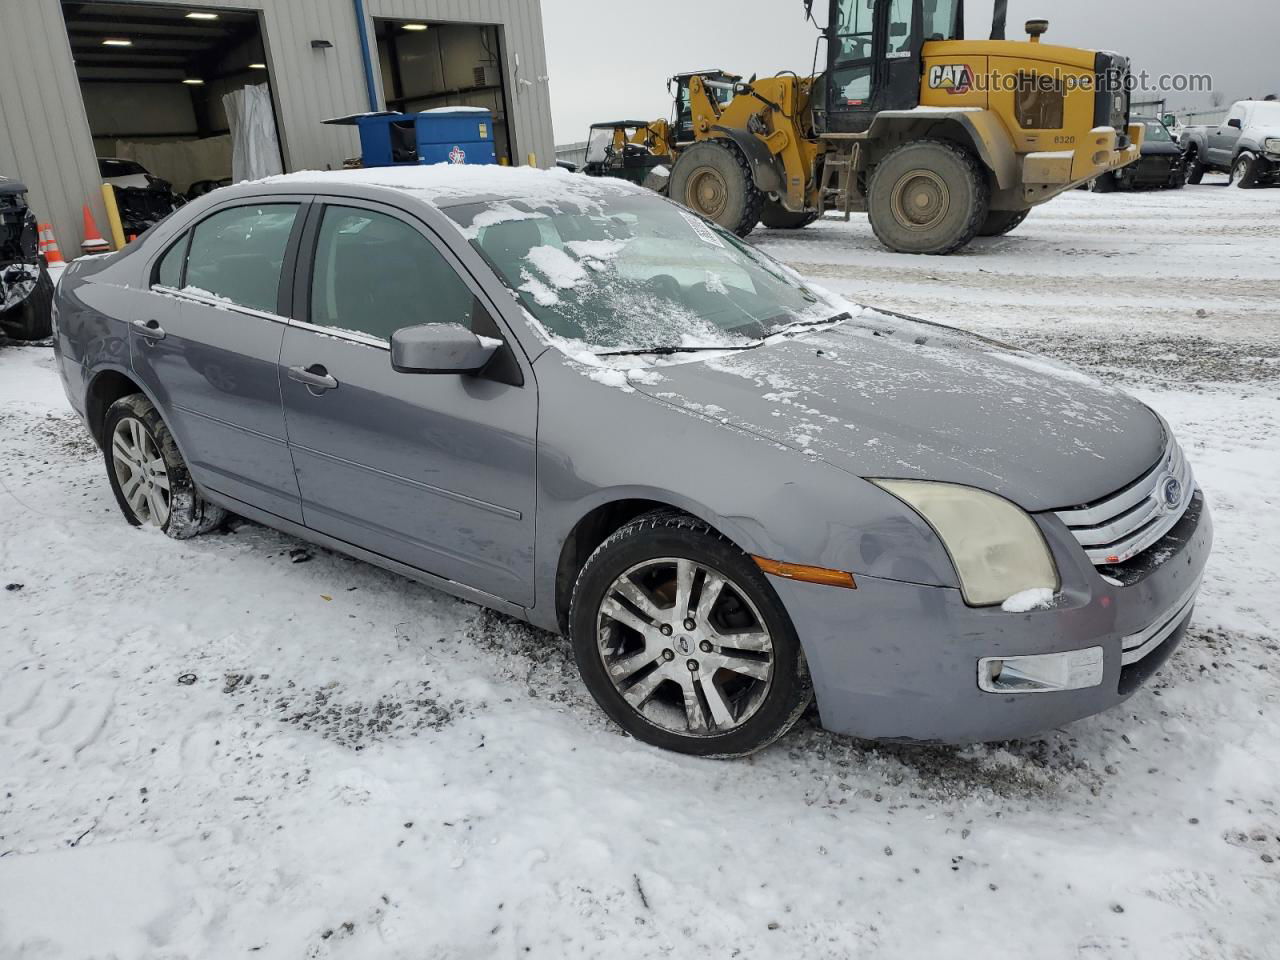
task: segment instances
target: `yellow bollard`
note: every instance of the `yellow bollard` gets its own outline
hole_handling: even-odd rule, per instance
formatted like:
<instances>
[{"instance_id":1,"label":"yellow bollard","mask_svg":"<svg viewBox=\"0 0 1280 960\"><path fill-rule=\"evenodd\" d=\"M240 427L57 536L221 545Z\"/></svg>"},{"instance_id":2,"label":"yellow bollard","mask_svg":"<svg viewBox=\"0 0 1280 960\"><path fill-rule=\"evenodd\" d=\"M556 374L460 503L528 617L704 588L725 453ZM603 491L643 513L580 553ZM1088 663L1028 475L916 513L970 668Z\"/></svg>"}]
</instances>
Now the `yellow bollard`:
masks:
<instances>
[{"instance_id":1,"label":"yellow bollard","mask_svg":"<svg viewBox=\"0 0 1280 960\"><path fill-rule=\"evenodd\" d=\"M537 167L537 159L536 154L531 152L527 157L527 165L533 167Z\"/></svg>"},{"instance_id":2,"label":"yellow bollard","mask_svg":"<svg viewBox=\"0 0 1280 960\"><path fill-rule=\"evenodd\" d=\"M114 248L116 250L122 249L125 245L126 240L116 198L114 185L105 183L101 186Z\"/></svg>"}]
</instances>

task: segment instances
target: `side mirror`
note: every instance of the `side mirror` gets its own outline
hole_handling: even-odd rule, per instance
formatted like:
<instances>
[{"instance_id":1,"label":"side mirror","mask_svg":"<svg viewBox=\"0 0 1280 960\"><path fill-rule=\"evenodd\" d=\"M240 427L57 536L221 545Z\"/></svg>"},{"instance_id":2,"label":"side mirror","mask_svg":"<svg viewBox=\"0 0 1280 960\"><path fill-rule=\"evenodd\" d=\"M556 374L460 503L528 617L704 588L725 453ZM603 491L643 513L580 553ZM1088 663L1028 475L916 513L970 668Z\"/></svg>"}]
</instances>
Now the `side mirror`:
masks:
<instances>
[{"instance_id":1,"label":"side mirror","mask_svg":"<svg viewBox=\"0 0 1280 960\"><path fill-rule=\"evenodd\" d=\"M1238 130L1242 130L1242 121L1237 118L1232 118L1227 121L1227 126Z\"/></svg>"},{"instance_id":2,"label":"side mirror","mask_svg":"<svg viewBox=\"0 0 1280 960\"><path fill-rule=\"evenodd\" d=\"M894 38L906 36L908 33L908 24L901 22L895 22L890 24L889 35Z\"/></svg>"},{"instance_id":3,"label":"side mirror","mask_svg":"<svg viewBox=\"0 0 1280 960\"><path fill-rule=\"evenodd\" d=\"M396 372L410 374L475 374L484 368L502 344L501 340L481 338L460 324L425 324L401 329L394 333L391 340L391 365Z\"/></svg>"}]
</instances>

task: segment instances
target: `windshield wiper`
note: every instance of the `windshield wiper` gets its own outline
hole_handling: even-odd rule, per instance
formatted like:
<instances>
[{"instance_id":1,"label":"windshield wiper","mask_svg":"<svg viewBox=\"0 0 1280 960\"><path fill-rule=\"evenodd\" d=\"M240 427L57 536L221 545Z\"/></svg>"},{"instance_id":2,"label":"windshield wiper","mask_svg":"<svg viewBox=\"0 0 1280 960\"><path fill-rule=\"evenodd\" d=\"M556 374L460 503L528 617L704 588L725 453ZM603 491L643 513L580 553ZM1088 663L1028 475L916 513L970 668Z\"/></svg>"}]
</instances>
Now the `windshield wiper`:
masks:
<instances>
[{"instance_id":1,"label":"windshield wiper","mask_svg":"<svg viewBox=\"0 0 1280 960\"><path fill-rule=\"evenodd\" d=\"M771 330L768 335L773 336L805 327L811 327L831 325L852 319L852 315L846 311L831 317L820 320L799 320Z\"/></svg>"},{"instance_id":2,"label":"windshield wiper","mask_svg":"<svg viewBox=\"0 0 1280 960\"><path fill-rule=\"evenodd\" d=\"M638 348L596 353L597 357L604 357L642 355L668 356L684 353L738 351L754 349L760 343L753 343L744 345L704 346L659 346L647 348Z\"/></svg>"}]
</instances>

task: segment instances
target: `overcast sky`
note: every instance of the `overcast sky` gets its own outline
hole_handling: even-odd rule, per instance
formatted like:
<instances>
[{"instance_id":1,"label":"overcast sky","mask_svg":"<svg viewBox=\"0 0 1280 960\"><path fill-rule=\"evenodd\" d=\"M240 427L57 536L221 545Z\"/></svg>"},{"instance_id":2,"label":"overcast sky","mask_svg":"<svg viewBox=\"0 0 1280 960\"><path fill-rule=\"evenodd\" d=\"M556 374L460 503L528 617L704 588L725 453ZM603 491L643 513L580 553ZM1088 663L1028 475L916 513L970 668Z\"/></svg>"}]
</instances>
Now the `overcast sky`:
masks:
<instances>
[{"instance_id":1,"label":"overcast sky","mask_svg":"<svg viewBox=\"0 0 1280 960\"><path fill-rule=\"evenodd\" d=\"M669 115L672 106L664 82L673 73L710 68L765 76L789 69L805 76L812 68L817 28L804 20L802 0L646 0L642 3L542 0L557 144L585 140L590 122L619 119L652 119ZM1009 38L1021 37L1025 20L1045 16L1051 23L1047 41L1084 48L1115 50L1132 57L1136 73L1210 73L1227 102L1280 91L1280 0L1070 0L1010 0ZM991 0L967 0L966 13L969 39L990 36ZM1208 97L1170 95L1170 108L1208 106ZM825 23L826 0L815 0L815 9Z\"/></svg>"}]
</instances>

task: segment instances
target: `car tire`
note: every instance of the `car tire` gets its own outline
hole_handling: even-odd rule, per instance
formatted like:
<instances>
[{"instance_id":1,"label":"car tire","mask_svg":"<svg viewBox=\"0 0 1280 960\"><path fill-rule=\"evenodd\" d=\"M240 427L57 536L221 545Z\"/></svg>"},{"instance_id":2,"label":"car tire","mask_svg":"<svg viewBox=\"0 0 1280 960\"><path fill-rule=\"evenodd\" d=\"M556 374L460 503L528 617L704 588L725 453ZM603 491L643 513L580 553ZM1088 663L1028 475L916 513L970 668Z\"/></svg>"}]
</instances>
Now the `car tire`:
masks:
<instances>
[{"instance_id":1,"label":"car tire","mask_svg":"<svg viewBox=\"0 0 1280 960\"><path fill-rule=\"evenodd\" d=\"M1031 211L1028 209L1020 211L990 211L978 233L981 237L994 237L1006 235L1014 230L1026 220Z\"/></svg>"},{"instance_id":2,"label":"car tire","mask_svg":"<svg viewBox=\"0 0 1280 960\"><path fill-rule=\"evenodd\" d=\"M763 749L790 730L811 701L812 686L797 634L777 594L752 559L700 520L678 512L662 510L639 516L606 539L584 564L574 588L569 615L571 642L583 682L606 714L634 738L661 748L701 757L736 758Z\"/></svg>"},{"instance_id":3,"label":"car tire","mask_svg":"<svg viewBox=\"0 0 1280 960\"><path fill-rule=\"evenodd\" d=\"M968 245L978 233L989 213L990 187L985 174L972 153L953 143L936 140L918 140L898 146L880 161L871 176L868 193L870 223L877 237L886 247L897 252L930 255L948 255Z\"/></svg>"},{"instance_id":4,"label":"car tire","mask_svg":"<svg viewBox=\"0 0 1280 960\"><path fill-rule=\"evenodd\" d=\"M1241 189L1254 189L1259 186L1257 172L1257 158L1251 154L1246 153L1238 157L1233 166L1231 176L1231 182Z\"/></svg>"},{"instance_id":5,"label":"car tire","mask_svg":"<svg viewBox=\"0 0 1280 960\"><path fill-rule=\"evenodd\" d=\"M739 149L728 141L707 140L697 143L683 151L676 162L670 178L669 197L741 237L748 236L759 222L765 198L755 183L751 168Z\"/></svg>"},{"instance_id":6,"label":"car tire","mask_svg":"<svg viewBox=\"0 0 1280 960\"><path fill-rule=\"evenodd\" d=\"M127 521L134 526L153 525L173 539L184 540L216 529L226 518L226 511L203 498L194 483L169 429L151 401L141 394L133 394L116 401L106 412L101 436L107 474L118 504Z\"/></svg>"},{"instance_id":7,"label":"car tire","mask_svg":"<svg viewBox=\"0 0 1280 960\"><path fill-rule=\"evenodd\" d=\"M763 226L770 229L793 230L803 229L820 219L820 214L814 211L803 212L797 213L789 210L778 201L766 201L762 210L760 221Z\"/></svg>"},{"instance_id":8,"label":"car tire","mask_svg":"<svg viewBox=\"0 0 1280 960\"><path fill-rule=\"evenodd\" d=\"M1185 176L1185 183L1192 185L1200 185L1206 172L1204 166L1200 163L1197 150L1191 150L1188 154L1186 159Z\"/></svg>"},{"instance_id":9,"label":"car tire","mask_svg":"<svg viewBox=\"0 0 1280 960\"><path fill-rule=\"evenodd\" d=\"M31 342L47 339L52 335L52 310L54 283L42 261L39 277L33 291L26 299L3 318L3 327L5 334L16 340Z\"/></svg>"}]
</instances>

